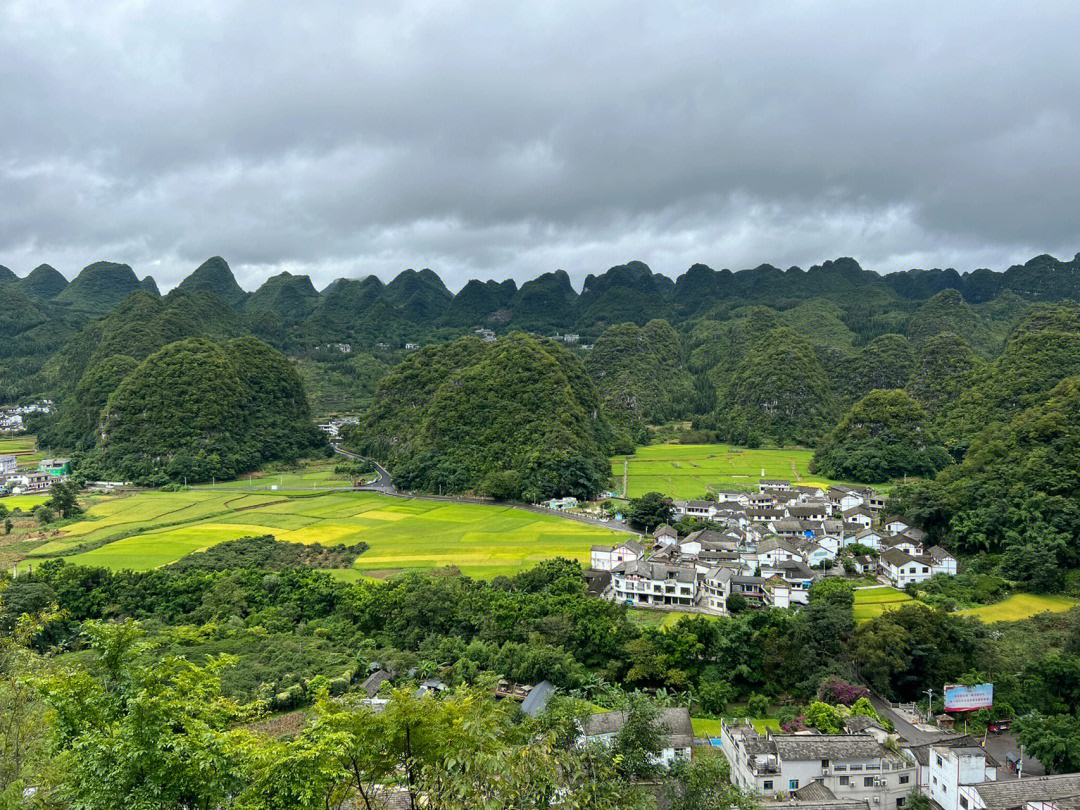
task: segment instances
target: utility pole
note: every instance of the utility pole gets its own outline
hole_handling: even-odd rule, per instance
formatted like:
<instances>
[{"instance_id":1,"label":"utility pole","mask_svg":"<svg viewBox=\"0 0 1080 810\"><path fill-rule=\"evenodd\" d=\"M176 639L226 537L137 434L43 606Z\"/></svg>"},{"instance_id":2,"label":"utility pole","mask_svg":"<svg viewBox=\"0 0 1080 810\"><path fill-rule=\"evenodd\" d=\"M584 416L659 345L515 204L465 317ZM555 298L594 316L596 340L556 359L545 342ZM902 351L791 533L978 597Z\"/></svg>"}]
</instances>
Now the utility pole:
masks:
<instances>
[{"instance_id":1,"label":"utility pole","mask_svg":"<svg viewBox=\"0 0 1080 810\"><path fill-rule=\"evenodd\" d=\"M1022 779L1023 773L1023 766L1024 760L1025 746L1021 743L1020 750L1020 759L1018 765L1018 780Z\"/></svg>"},{"instance_id":2,"label":"utility pole","mask_svg":"<svg viewBox=\"0 0 1080 810\"><path fill-rule=\"evenodd\" d=\"M933 696L934 690L932 688L928 690L924 690L924 694L929 694L929 700L927 714L928 722L933 715Z\"/></svg>"}]
</instances>

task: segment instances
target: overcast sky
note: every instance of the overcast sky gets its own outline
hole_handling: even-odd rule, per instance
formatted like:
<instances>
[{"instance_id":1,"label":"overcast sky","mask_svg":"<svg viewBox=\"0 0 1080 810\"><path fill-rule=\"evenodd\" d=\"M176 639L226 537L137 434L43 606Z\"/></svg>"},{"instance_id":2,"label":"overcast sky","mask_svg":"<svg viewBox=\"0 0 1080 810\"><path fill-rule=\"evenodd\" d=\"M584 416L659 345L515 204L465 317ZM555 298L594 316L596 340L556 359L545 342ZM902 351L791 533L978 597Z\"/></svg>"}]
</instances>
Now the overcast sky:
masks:
<instances>
[{"instance_id":1,"label":"overcast sky","mask_svg":"<svg viewBox=\"0 0 1080 810\"><path fill-rule=\"evenodd\" d=\"M907 2L681 2L459 2L452 0L276 3L0 0L0 262L23 275L42 261L71 277L94 259L122 260L169 289L209 255L222 254L248 290L280 270L310 274L319 288L337 277L392 276L406 267L432 267L455 290L471 277L524 279L561 267L579 284L585 275L636 258L675 278L695 262L738 269L767 262L784 267L848 255L880 273L913 267L1002 268L1044 252L1070 259L1080 248L1080 7L1075 0Z\"/></svg>"}]
</instances>

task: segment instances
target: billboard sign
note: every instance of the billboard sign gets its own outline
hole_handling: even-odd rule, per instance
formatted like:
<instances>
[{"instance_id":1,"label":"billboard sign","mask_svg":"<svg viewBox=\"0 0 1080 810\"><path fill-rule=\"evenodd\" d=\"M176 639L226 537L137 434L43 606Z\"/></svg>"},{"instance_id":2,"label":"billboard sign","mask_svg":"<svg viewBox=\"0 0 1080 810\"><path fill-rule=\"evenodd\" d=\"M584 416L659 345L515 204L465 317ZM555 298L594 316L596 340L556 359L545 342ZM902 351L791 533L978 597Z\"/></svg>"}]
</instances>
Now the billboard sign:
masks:
<instances>
[{"instance_id":1,"label":"billboard sign","mask_svg":"<svg viewBox=\"0 0 1080 810\"><path fill-rule=\"evenodd\" d=\"M993 684L988 683L972 686L946 685L945 690L944 703L946 712L963 712L974 711L984 708L990 708L993 704Z\"/></svg>"}]
</instances>

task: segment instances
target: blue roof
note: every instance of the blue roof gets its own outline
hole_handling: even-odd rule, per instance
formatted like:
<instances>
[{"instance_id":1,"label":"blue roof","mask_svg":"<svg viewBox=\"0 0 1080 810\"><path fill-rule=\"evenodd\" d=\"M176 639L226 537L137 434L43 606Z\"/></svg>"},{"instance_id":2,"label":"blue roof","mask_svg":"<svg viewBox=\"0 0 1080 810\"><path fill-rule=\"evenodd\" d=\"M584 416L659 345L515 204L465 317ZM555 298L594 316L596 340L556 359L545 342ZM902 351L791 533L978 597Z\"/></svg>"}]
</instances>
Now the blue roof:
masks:
<instances>
[{"instance_id":1,"label":"blue roof","mask_svg":"<svg viewBox=\"0 0 1080 810\"><path fill-rule=\"evenodd\" d=\"M554 694L555 688L553 684L549 681L545 680L533 687L529 694L522 703L521 708L524 713L534 718L543 711Z\"/></svg>"}]
</instances>

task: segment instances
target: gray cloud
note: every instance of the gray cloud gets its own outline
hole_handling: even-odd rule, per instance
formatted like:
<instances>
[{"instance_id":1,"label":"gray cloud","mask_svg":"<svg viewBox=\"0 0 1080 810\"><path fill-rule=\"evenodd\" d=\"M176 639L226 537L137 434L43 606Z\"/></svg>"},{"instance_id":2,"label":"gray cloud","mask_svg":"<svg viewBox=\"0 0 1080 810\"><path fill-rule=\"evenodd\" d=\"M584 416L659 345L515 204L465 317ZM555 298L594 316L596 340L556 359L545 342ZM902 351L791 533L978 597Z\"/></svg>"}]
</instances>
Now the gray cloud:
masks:
<instances>
[{"instance_id":1,"label":"gray cloud","mask_svg":"<svg viewBox=\"0 0 1080 810\"><path fill-rule=\"evenodd\" d=\"M406 267L431 266L454 288L470 277L524 278L562 266L576 279L634 257L675 276L697 260L718 267L808 264L846 254L883 273L914 266L1001 267L1043 251L1070 257L1080 244L1080 65L1074 58L1080 6L1064 2L815 2L515 3L454 1L283 4L259 2L81 3L0 0L0 261L22 273L45 260L70 276L99 257L128 262L170 288L209 254L225 255L249 289L280 269L309 273L320 287L337 276L392 275Z\"/></svg>"}]
</instances>

